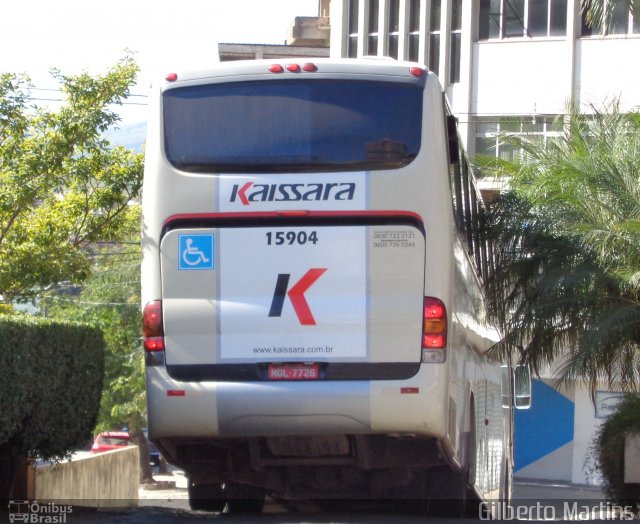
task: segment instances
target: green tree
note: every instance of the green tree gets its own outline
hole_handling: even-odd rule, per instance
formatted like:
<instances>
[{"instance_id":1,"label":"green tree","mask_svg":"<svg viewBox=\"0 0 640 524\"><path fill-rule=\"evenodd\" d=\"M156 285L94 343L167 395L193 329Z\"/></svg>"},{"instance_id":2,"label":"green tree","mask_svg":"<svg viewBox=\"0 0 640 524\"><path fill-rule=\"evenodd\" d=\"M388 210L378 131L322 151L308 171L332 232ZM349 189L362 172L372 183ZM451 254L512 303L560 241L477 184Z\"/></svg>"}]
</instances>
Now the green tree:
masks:
<instances>
[{"instance_id":1,"label":"green tree","mask_svg":"<svg viewBox=\"0 0 640 524\"><path fill-rule=\"evenodd\" d=\"M612 387L634 392L640 388L640 199L640 113L623 113L615 103L591 114L581 114L571 107L563 134L546 144L534 136L504 136L504 140L523 152L514 162L496 160L484 163L484 169L509 179L510 189L498 198L489 221L496 243L496 272L487 285L493 315L502 326L505 337L497 349L505 353L515 351L538 372L545 365L556 365L558 381L586 380L594 391L599 380L605 380Z\"/></svg>"},{"instance_id":2,"label":"green tree","mask_svg":"<svg viewBox=\"0 0 640 524\"><path fill-rule=\"evenodd\" d=\"M14 301L32 299L48 286L63 281L81 282L90 275L91 264L86 247L99 240L117 239L128 220L130 202L138 196L142 182L143 159L125 148L113 148L104 137L105 131L118 123L119 117L114 108L125 101L135 80L138 68L130 57L126 57L103 75L92 77L88 73L67 77L54 69L53 73L66 99L59 110L38 108L30 103L30 82L27 77L8 73L0 75L0 300L8 304Z\"/></svg>"},{"instance_id":3,"label":"green tree","mask_svg":"<svg viewBox=\"0 0 640 524\"><path fill-rule=\"evenodd\" d=\"M80 289L72 285L57 285L42 297L41 306L48 316L64 319L74 319L101 327L106 344L104 388L101 399L97 432L127 427L133 442L141 448L141 482L153 482L149 458L148 444L142 430L146 425L146 406L144 360L141 340L140 283L140 263L141 251L138 232L139 228L139 206L134 206L126 240L98 244L94 247L92 272Z\"/></svg>"}]
</instances>

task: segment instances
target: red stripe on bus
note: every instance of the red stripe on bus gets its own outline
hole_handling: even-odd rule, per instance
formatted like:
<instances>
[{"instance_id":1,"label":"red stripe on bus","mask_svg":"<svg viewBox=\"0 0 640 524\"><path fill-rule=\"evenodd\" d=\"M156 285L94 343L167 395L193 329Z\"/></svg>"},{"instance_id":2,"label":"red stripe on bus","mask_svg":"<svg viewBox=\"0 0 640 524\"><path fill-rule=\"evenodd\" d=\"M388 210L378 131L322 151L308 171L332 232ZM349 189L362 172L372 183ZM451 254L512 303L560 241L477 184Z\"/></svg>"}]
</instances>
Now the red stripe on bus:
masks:
<instances>
[{"instance_id":1,"label":"red stripe on bus","mask_svg":"<svg viewBox=\"0 0 640 524\"><path fill-rule=\"evenodd\" d=\"M410 218L422 223L422 217L418 214L413 212L393 210L349 211L321 211L299 210L280 210L282 211L259 212L230 212L208 213L190 213L173 215L164 220L163 227L174 221L183 220L222 219L227 220L253 218L261 219L278 218L297 215L306 217L319 218L345 217L356 218L385 217L393 217Z\"/></svg>"},{"instance_id":2,"label":"red stripe on bus","mask_svg":"<svg viewBox=\"0 0 640 524\"><path fill-rule=\"evenodd\" d=\"M184 390L167 390L167 396L170 397L182 397L186 396L186 391Z\"/></svg>"}]
</instances>

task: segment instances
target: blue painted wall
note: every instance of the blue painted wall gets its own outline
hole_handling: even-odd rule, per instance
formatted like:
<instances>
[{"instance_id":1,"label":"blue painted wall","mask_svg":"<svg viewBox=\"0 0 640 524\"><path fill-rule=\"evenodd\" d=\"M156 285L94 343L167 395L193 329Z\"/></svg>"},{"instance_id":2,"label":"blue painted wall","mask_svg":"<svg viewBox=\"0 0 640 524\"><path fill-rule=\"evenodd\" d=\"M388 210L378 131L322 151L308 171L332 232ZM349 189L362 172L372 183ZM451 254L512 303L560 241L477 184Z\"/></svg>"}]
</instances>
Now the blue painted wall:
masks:
<instances>
[{"instance_id":1,"label":"blue painted wall","mask_svg":"<svg viewBox=\"0 0 640 524\"><path fill-rule=\"evenodd\" d=\"M574 437L574 403L541 380L533 380L532 407L528 410L516 410L515 419L515 472L524 468L572 441Z\"/></svg>"}]
</instances>

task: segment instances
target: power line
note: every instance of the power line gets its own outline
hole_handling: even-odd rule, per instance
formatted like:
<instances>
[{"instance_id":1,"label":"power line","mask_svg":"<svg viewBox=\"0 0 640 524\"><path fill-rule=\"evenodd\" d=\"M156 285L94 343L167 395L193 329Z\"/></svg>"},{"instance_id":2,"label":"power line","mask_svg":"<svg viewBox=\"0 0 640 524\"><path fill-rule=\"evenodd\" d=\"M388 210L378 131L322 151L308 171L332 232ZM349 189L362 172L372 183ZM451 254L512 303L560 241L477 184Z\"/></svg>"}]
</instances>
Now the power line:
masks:
<instances>
[{"instance_id":1,"label":"power line","mask_svg":"<svg viewBox=\"0 0 640 524\"><path fill-rule=\"evenodd\" d=\"M50 98L43 96L32 96L30 95L25 98L30 101L39 102L57 102L64 103L67 99L63 97L57 98ZM59 88L54 88L36 87L34 86L29 88L29 91L38 91L54 93L58 93L64 95L65 92ZM140 106L147 106L147 102L134 102L126 100L115 105ZM150 96L143 94L135 93L127 95L127 98L147 98Z\"/></svg>"},{"instance_id":2,"label":"power line","mask_svg":"<svg viewBox=\"0 0 640 524\"><path fill-rule=\"evenodd\" d=\"M81 301L59 297L53 296L47 296L37 295L43 300L52 300L62 302L71 303L79 305L110 307L123 306L128 306L135 307L139 310L140 306L138 303L122 302L95 302Z\"/></svg>"},{"instance_id":3,"label":"power line","mask_svg":"<svg viewBox=\"0 0 640 524\"><path fill-rule=\"evenodd\" d=\"M67 101L64 99L56 99L50 98L34 97L28 96L30 97L26 97L26 100L39 102L37 101L58 102L63 103ZM148 103L136 102L128 102L120 102L114 105L138 106L148 106ZM110 104L111 106L115 104Z\"/></svg>"},{"instance_id":4,"label":"power line","mask_svg":"<svg viewBox=\"0 0 640 524\"><path fill-rule=\"evenodd\" d=\"M41 91L64 93L63 89L57 88L47 88L31 87L30 90ZM140 94L129 94L128 97L135 97L148 98L149 96L150 95Z\"/></svg>"}]
</instances>

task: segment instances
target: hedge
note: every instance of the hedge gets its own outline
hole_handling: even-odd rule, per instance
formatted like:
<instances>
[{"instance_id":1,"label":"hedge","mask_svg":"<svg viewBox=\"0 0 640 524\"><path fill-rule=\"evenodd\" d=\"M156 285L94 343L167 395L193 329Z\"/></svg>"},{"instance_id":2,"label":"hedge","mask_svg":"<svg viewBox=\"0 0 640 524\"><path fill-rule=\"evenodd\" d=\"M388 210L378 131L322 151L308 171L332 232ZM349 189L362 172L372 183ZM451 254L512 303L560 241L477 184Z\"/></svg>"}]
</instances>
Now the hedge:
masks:
<instances>
[{"instance_id":1,"label":"hedge","mask_svg":"<svg viewBox=\"0 0 640 524\"><path fill-rule=\"evenodd\" d=\"M0 448L3 452L23 456L37 456L43 458L61 457L87 442L96 423L104 375L104 342L101 331L93 326L67 322L53 321L24 315L0 316L0 421Z\"/></svg>"},{"instance_id":2,"label":"hedge","mask_svg":"<svg viewBox=\"0 0 640 524\"><path fill-rule=\"evenodd\" d=\"M640 484L624 484L624 460L625 438L627 434L640 434L640 395L631 395L618 405L615 413L611 415L598 431L595 442L596 455L598 464L603 476L603 489L610 499L624 505L637 503L640 499Z\"/></svg>"}]
</instances>

